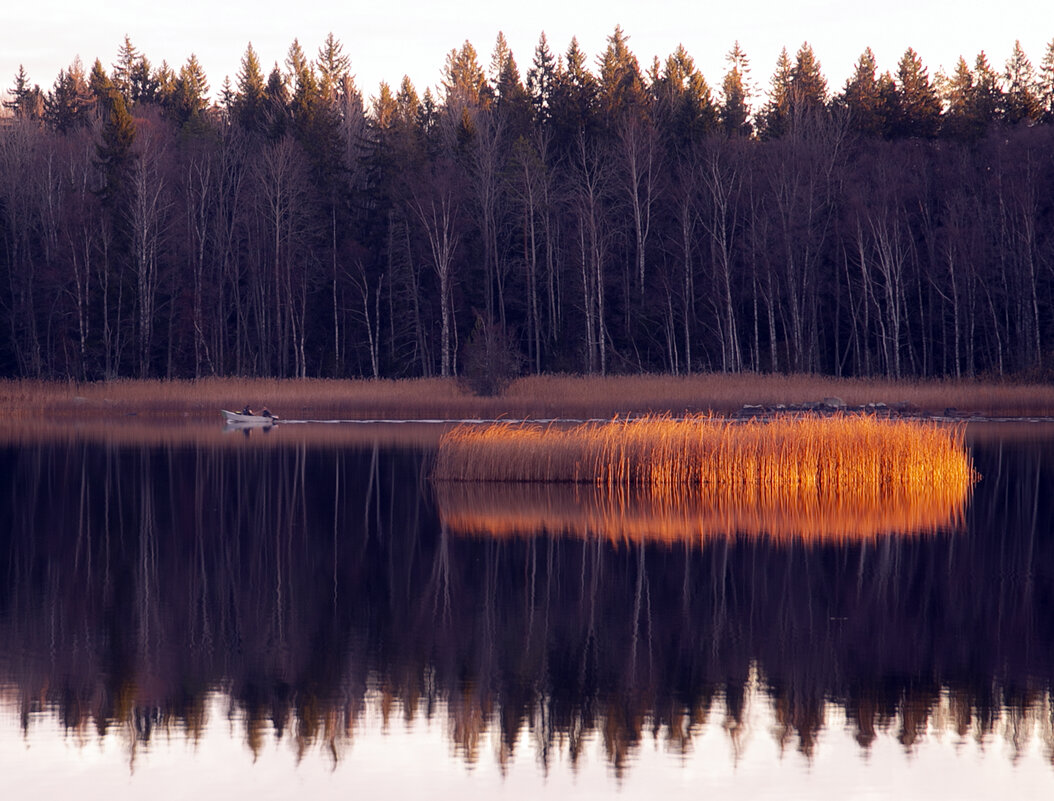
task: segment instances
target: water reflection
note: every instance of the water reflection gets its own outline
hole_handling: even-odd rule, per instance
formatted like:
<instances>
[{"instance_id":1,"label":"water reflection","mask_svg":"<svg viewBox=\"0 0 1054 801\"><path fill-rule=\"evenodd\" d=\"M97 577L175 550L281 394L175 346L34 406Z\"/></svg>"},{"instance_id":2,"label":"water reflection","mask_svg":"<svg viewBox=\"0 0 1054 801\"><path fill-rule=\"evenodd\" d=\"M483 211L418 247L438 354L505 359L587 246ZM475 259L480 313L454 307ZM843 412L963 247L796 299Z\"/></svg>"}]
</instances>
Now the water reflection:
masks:
<instances>
[{"instance_id":1,"label":"water reflection","mask_svg":"<svg viewBox=\"0 0 1054 801\"><path fill-rule=\"evenodd\" d=\"M524 482L438 482L434 486L441 522L453 532L469 536L506 538L515 536L564 535L622 542L702 545L716 538L761 537L789 543L874 539L882 535L912 535L959 531L965 526L965 510L972 487L928 486L921 492L892 487L884 497L812 492L784 493L768 496L753 487L748 492L722 487L715 491L665 492L658 497L650 488L597 486L585 484Z\"/></svg>"},{"instance_id":2,"label":"water reflection","mask_svg":"<svg viewBox=\"0 0 1054 801\"><path fill-rule=\"evenodd\" d=\"M500 765L526 747L546 772L561 758L575 766L588 742L598 739L612 768L624 773L650 737L683 754L713 726L722 729L736 754L760 736L812 757L832 717L845 721L863 752L887 734L910 750L937 731L961 738L1003 739L1014 757L1037 740L1054 760L1050 683L1054 673L1054 541L1050 536L1054 450L1048 442L978 444L974 462L983 476L958 534L825 540L803 548L788 539L710 537L692 545L582 537L460 537L442 524L428 473L428 450L409 447L326 447L272 435L264 448L174 441L39 440L0 447L0 686L0 701L17 711L27 734L45 717L57 719L70 736L125 738L131 757L163 734L198 739L218 692L235 729L253 754L272 736L340 760L365 716L439 722L462 761L484 760L484 743L497 740ZM751 707L760 703L772 711L773 730L750 734ZM481 514L504 499L479 497Z\"/></svg>"}]
</instances>

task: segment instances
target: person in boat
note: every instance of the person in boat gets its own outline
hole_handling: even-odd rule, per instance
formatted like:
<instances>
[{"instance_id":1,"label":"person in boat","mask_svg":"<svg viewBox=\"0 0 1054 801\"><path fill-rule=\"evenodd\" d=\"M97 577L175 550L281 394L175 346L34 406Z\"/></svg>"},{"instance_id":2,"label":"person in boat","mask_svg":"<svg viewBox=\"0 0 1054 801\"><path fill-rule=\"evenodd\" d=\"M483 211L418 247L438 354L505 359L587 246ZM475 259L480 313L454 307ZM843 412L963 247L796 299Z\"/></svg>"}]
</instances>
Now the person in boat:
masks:
<instances>
[{"instance_id":1,"label":"person in boat","mask_svg":"<svg viewBox=\"0 0 1054 801\"><path fill-rule=\"evenodd\" d=\"M274 416L267 407L264 407L260 413L260 417L261 416L268 418L273 418Z\"/></svg>"},{"instance_id":2,"label":"person in boat","mask_svg":"<svg viewBox=\"0 0 1054 801\"><path fill-rule=\"evenodd\" d=\"M248 404L246 404L239 414L246 415L254 415L254 413Z\"/></svg>"}]
</instances>

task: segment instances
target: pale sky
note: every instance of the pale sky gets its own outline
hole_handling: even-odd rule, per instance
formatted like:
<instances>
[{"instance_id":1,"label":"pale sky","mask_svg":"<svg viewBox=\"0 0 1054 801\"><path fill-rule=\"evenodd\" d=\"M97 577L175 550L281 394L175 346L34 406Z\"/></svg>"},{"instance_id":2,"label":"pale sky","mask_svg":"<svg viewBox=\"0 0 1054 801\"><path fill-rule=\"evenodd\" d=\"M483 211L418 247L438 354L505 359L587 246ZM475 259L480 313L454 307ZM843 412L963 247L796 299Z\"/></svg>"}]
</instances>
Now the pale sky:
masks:
<instances>
[{"instance_id":1,"label":"pale sky","mask_svg":"<svg viewBox=\"0 0 1054 801\"><path fill-rule=\"evenodd\" d=\"M764 92L782 46L793 55L804 40L812 45L832 90L840 89L861 52L870 45L882 70L893 69L906 48L914 47L933 76L941 67L950 72L961 54L971 64L982 49L995 69L1001 70L1017 38L1037 69L1054 34L1054 6L1050 0L1006 0L996 3L973 0L899 0L862 5L844 0L749 0L708 4L699 0L608 0L604 2L537 0L515 4L473 0L445 4L415 0L280 2L273 0L108 0L103 3L39 0L35 2L6 2L0 17L0 89L8 90L20 63L24 65L31 81L49 90L58 72L79 55L88 69L97 56L109 69L126 34L155 66L166 60L176 71L193 51L202 63L215 95L227 74L233 82L247 43L251 40L266 69L283 61L294 37L312 58L329 31L342 40L359 88L369 98L383 79L395 87L407 73L420 92L439 83L446 53L469 39L487 68L498 31L504 31L522 73L529 67L539 35L544 29L554 54L563 53L575 35L593 67L616 23L622 26L643 68L683 44L715 91L725 71L724 57L737 39L751 61L753 82Z\"/></svg>"}]
</instances>

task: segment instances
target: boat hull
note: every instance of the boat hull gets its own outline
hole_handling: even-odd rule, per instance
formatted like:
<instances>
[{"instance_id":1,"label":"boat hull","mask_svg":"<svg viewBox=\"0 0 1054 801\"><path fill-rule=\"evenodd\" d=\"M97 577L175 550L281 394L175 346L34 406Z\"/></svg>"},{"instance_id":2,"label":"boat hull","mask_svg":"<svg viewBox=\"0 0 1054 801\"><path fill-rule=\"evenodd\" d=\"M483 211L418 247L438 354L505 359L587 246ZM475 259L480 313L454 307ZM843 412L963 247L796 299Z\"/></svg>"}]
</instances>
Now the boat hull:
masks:
<instances>
[{"instance_id":1,"label":"boat hull","mask_svg":"<svg viewBox=\"0 0 1054 801\"><path fill-rule=\"evenodd\" d=\"M279 418L273 416L253 415L248 415L224 410L220 410L227 424L243 426L269 426L275 424Z\"/></svg>"}]
</instances>

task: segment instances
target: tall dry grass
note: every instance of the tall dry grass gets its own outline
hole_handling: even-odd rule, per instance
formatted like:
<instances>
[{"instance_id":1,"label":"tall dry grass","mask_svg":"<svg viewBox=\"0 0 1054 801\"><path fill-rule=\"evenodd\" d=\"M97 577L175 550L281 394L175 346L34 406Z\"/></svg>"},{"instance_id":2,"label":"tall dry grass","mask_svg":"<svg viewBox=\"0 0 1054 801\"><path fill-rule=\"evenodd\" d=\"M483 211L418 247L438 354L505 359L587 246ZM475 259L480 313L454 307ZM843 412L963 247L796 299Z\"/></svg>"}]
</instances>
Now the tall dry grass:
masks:
<instances>
[{"instance_id":1,"label":"tall dry grass","mask_svg":"<svg viewBox=\"0 0 1054 801\"><path fill-rule=\"evenodd\" d=\"M855 406L879 401L890 405L907 404L919 410L940 413L950 406L964 411L1003 416L1054 414L1054 387L1043 384L986 383L975 381L898 382L877 380L843 380L814 376L704 374L686 377L654 375L605 377L559 376L524 377L514 382L501 398L480 398L464 392L453 379L364 380L207 378L201 380L80 382L0 380L0 418L149 416L210 418L219 408L266 405L282 417L419 418L577 417L587 418L646 413L733 412L745 404L796 404L836 396Z\"/></svg>"},{"instance_id":2,"label":"tall dry grass","mask_svg":"<svg viewBox=\"0 0 1054 801\"><path fill-rule=\"evenodd\" d=\"M653 417L572 426L513 424L456 427L441 438L433 476L440 482L528 482L589 484L609 493L600 513L587 513L587 527L606 517L609 529L622 532L654 530L701 536L707 531L731 529L817 536L829 528L832 534L871 536L883 530L916 531L940 528L960 518L976 477L964 444L964 427L914 420L892 420L863 415L842 415L831 417L778 417L769 421L735 422L704 415L681 419ZM623 509L629 497L648 523L628 525Z\"/></svg>"}]
</instances>

